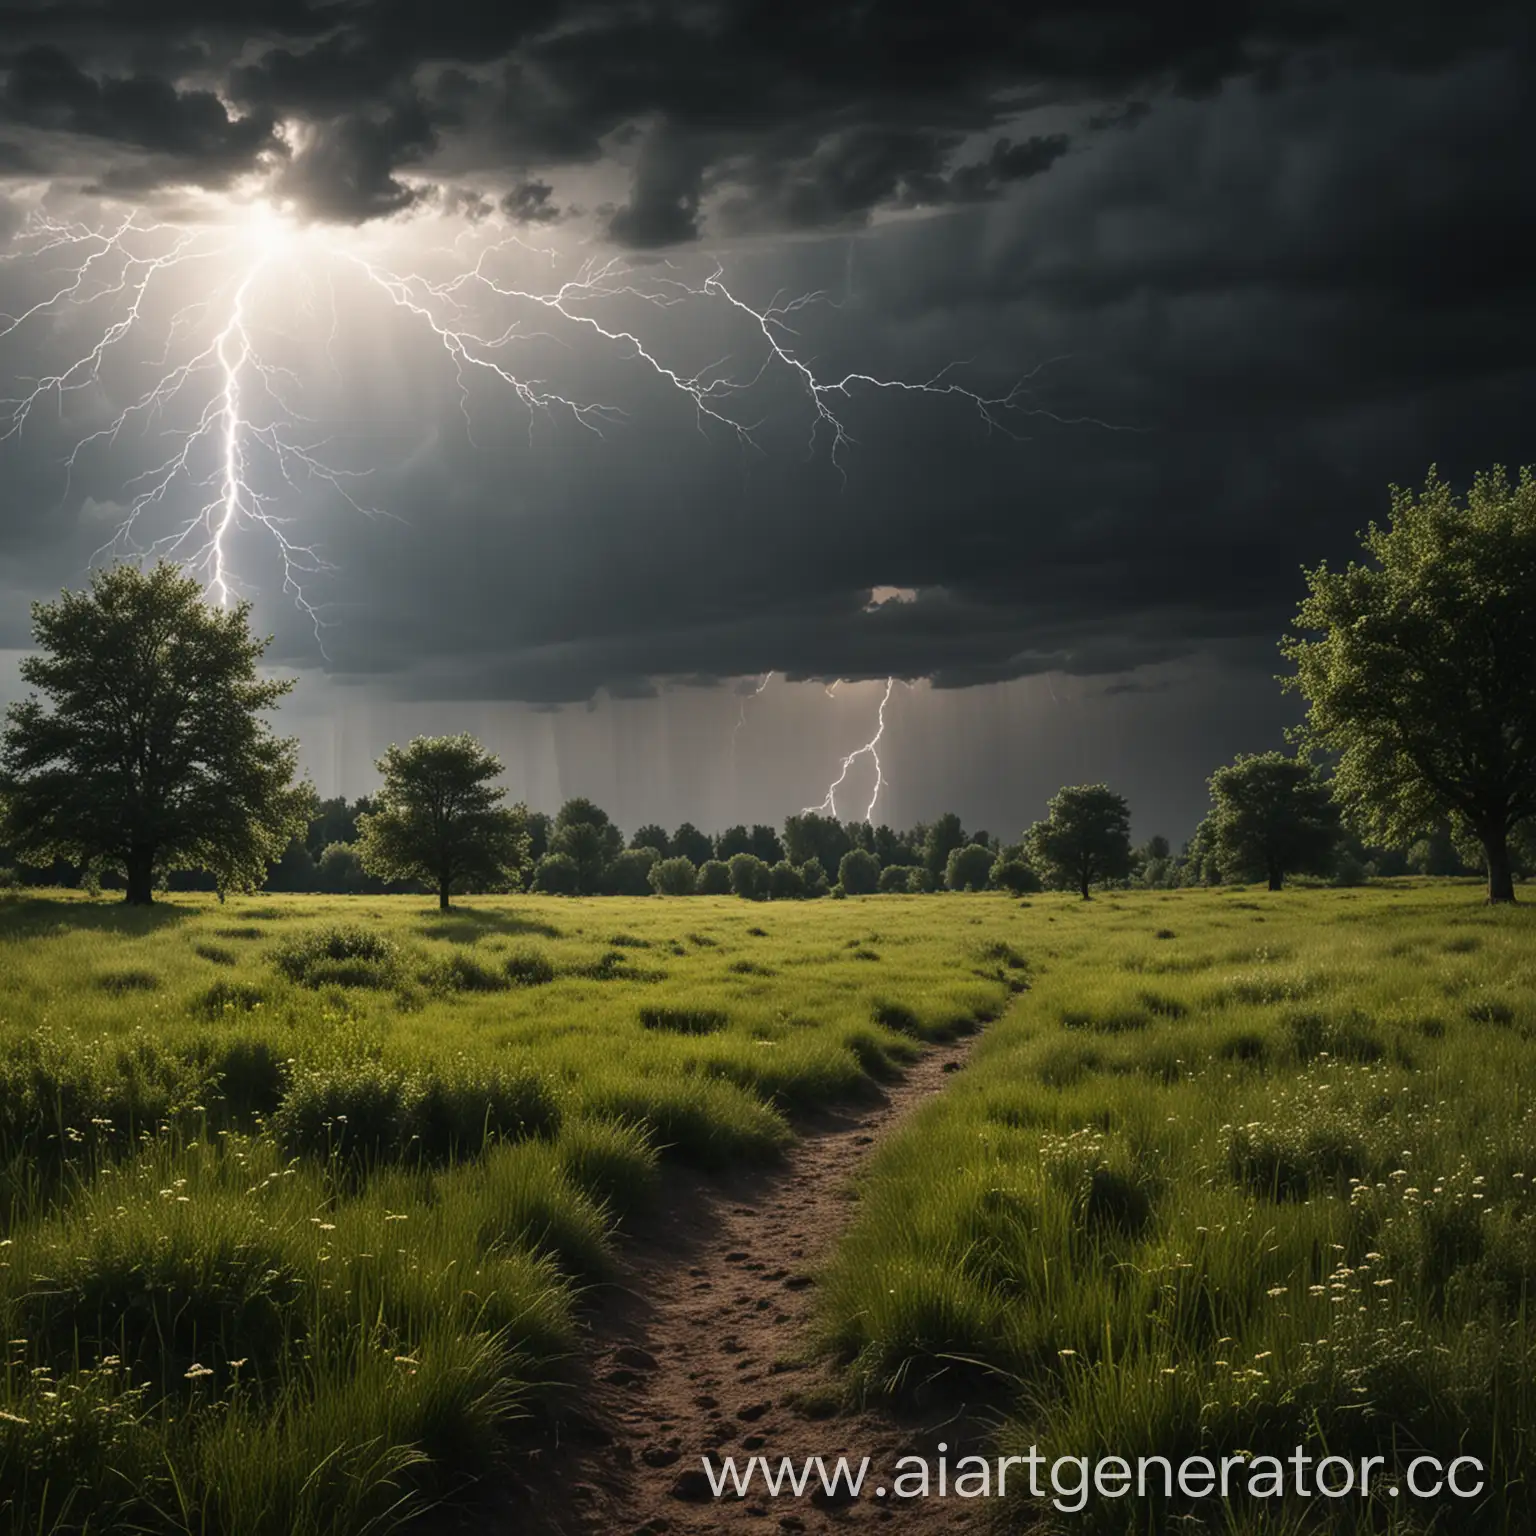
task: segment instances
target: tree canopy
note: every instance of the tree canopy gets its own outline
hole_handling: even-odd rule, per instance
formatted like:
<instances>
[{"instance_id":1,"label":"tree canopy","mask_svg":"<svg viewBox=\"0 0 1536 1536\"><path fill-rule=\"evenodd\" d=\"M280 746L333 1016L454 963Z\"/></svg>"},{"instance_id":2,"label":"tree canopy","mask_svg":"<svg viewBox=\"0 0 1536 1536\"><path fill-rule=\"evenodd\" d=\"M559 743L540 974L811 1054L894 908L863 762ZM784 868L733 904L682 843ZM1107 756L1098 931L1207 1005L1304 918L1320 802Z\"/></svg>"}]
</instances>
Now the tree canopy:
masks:
<instances>
[{"instance_id":1,"label":"tree canopy","mask_svg":"<svg viewBox=\"0 0 1536 1536\"><path fill-rule=\"evenodd\" d=\"M1125 799L1102 784L1063 787L1048 803L1048 819L1033 824L1026 837L1031 862L1061 885L1078 889L1084 900L1089 899L1092 883L1126 877L1132 866L1128 807Z\"/></svg>"},{"instance_id":2,"label":"tree canopy","mask_svg":"<svg viewBox=\"0 0 1536 1536\"><path fill-rule=\"evenodd\" d=\"M1331 873L1340 834L1340 814L1329 787L1316 765L1304 759L1273 752L1242 756L1217 771L1209 782L1213 802L1212 829L1217 863L1223 877L1243 880L1266 879L1270 890L1281 890L1287 875L1297 873L1321 875Z\"/></svg>"},{"instance_id":3,"label":"tree canopy","mask_svg":"<svg viewBox=\"0 0 1536 1536\"><path fill-rule=\"evenodd\" d=\"M523 807L504 807L506 791L495 784L503 764L469 734L416 738L406 747L391 745L376 766L385 779L372 812L359 818L359 855L366 872L383 879L422 879L436 888L442 910L449 908L451 892L476 885L489 886L518 882L530 855Z\"/></svg>"},{"instance_id":4,"label":"tree canopy","mask_svg":"<svg viewBox=\"0 0 1536 1536\"><path fill-rule=\"evenodd\" d=\"M126 901L151 904L156 878L173 870L200 869L214 873L221 889L258 887L293 837L305 834L314 802L311 786L295 783L297 745L274 735L263 715L291 691L293 681L259 678L256 667L268 643L251 636L246 602L219 609L205 603L198 583L167 563L145 570L123 563L95 574L87 589L33 607L33 633L40 652L22 659L21 677L36 693L10 707L0 752L0 794L5 840L19 856L38 864L62 857L84 866L120 870L126 877Z\"/></svg>"},{"instance_id":5,"label":"tree canopy","mask_svg":"<svg viewBox=\"0 0 1536 1536\"><path fill-rule=\"evenodd\" d=\"M1536 809L1536 471L1527 465L1513 484L1502 467L1478 475L1463 502L1432 468L1420 494L1393 486L1389 525L1372 524L1361 540L1368 560L1335 572L1323 565L1306 572L1310 590L1294 621L1304 636L1287 636L1281 649L1297 668L1286 684L1302 692L1310 708L1300 739L1335 756L1334 791L1360 834L1401 844L1422 835L1446 815L1484 849L1490 901L1514 901L1509 837Z\"/></svg>"}]
</instances>

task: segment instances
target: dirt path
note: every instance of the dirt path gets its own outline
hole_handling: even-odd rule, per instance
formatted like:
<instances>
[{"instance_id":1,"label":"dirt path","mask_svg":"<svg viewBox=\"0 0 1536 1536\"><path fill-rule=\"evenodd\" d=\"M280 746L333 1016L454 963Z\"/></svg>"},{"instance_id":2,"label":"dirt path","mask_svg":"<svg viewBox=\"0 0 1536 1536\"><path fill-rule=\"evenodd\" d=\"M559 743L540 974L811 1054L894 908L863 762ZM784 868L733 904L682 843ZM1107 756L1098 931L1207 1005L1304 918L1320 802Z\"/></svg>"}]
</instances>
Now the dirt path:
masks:
<instances>
[{"instance_id":1,"label":"dirt path","mask_svg":"<svg viewBox=\"0 0 1536 1536\"><path fill-rule=\"evenodd\" d=\"M860 1529L913 1533L980 1530L981 1510L950 1498L873 1497L872 1487L889 1481L897 1457L913 1452L935 1459L942 1440L953 1458L985 1450L980 1428L946 1414L902 1422L883 1412L843 1413L835 1380L825 1365L804 1362L815 1293L813 1276L853 1214L850 1179L899 1120L941 1088L970 1052L969 1040L933 1049L876 1103L824 1116L805 1128L785 1167L725 1181L696 1179L667 1195L669 1214L630 1247L627 1290L598 1312L592 1375L597 1411L585 1446L566 1446L551 1461L540 1513L574 1536L693 1536L720 1531L809 1532ZM754 1453L779 1458L871 1458L870 1485L856 1502L832 1504L823 1494L712 1497L700 1463L704 1455L745 1459ZM547 1503L556 1488L559 1512Z\"/></svg>"}]
</instances>

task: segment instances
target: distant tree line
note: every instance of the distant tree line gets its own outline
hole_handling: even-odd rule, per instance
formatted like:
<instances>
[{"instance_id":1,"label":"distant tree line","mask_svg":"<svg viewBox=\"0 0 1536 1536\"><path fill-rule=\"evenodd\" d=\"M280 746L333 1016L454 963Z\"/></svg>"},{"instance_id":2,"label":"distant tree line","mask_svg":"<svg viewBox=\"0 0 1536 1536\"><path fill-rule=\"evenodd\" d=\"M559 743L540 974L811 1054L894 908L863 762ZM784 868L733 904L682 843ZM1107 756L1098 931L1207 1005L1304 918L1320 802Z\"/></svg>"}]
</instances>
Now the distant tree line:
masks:
<instances>
[{"instance_id":1,"label":"distant tree line","mask_svg":"<svg viewBox=\"0 0 1536 1536\"><path fill-rule=\"evenodd\" d=\"M10 707L0 748L0 861L13 881L116 884L137 904L166 887L367 893L433 891L445 908L455 892L531 891L558 895L726 895L758 900L948 891L1072 889L1263 882L1276 891L1296 875L1352 884L1375 875L1485 873L1490 901L1514 900L1514 881L1536 870L1536 471L1526 467L1513 483L1501 468L1478 476L1462 502L1432 468L1421 494L1392 488L1392 519L1362 536L1366 562L1305 571L1309 591L1280 650L1295 670L1281 681L1308 703L1292 751L1242 755L1210 777L1210 811L1176 855L1163 836L1132 846L1128 802L1103 783L1064 787L1014 844L965 827L954 812L904 830L804 812L775 827L738 824L712 836L691 823L641 826L628 841L601 806L577 796L551 817L505 801L501 763L470 735L419 738L379 759L380 789L357 801L317 799L308 783L296 783L297 743L274 736L265 718L293 684L261 678L246 605L210 609L193 580L169 565L100 571L87 590L33 608L38 651L20 666L33 695Z\"/></svg>"}]
</instances>

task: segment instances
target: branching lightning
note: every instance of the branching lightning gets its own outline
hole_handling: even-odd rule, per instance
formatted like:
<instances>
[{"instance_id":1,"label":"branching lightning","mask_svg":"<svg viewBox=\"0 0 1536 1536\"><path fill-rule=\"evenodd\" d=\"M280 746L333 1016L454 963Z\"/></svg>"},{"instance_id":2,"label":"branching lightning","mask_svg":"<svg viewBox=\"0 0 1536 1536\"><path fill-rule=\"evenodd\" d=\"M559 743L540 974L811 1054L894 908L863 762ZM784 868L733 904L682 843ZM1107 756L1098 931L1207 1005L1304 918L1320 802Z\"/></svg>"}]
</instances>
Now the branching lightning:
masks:
<instances>
[{"instance_id":1,"label":"branching lightning","mask_svg":"<svg viewBox=\"0 0 1536 1536\"><path fill-rule=\"evenodd\" d=\"M836 794L843 785L853 765L861 758L868 757L874 770L874 785L862 820L871 821L886 781L879 753L879 745L886 729L886 712L895 684L895 678L888 676L877 713L876 727L871 737L842 759L839 773L829 786L826 795L819 805L804 807L804 812L838 817ZM835 682L826 689L830 696L838 686Z\"/></svg>"},{"instance_id":2,"label":"branching lightning","mask_svg":"<svg viewBox=\"0 0 1536 1536\"><path fill-rule=\"evenodd\" d=\"M477 381L504 391L535 419L562 417L599 436L627 419L620 405L569 394L512 366L515 347L538 337L565 343L584 334L613 349L616 361L649 374L689 402L699 431L723 431L748 450L763 450L750 406L753 389L775 373L797 390L809 414L808 454L823 451L841 477L854 439L841 409L857 391L900 392L962 401L988 430L1016 436L1015 423L1031 415L1070 425L1095 419L1059 416L1037 403L1030 389L1037 367L1000 395L967 388L954 379L954 362L921 383L854 371L823 377L802 352L799 323L817 305L837 306L823 290L753 305L727 285L721 264L700 281L686 281L670 263L635 270L618 258L591 261L549 288L521 288L503 273L518 252L560 261L504 231L467 230L426 257L452 264L446 277L395 265L317 230L292 229L257 207L247 222L183 227L130 216L99 229L35 213L0 260L17 264L30 280L62 272L14 315L0 314L0 346L19 334L60 331L70 312L102 312L102 327L76 355L20 383L19 393L0 401L0 444L23 435L46 402L60 412L78 395L88 411L107 399L106 421L83 432L64 457L65 492L90 453L117 448L130 433L156 429L170 447L156 466L129 476L119 524L97 556L176 559L203 580L210 599L224 606L249 587L237 573L237 536L250 530L267 538L280 560L283 588L311 621L323 652L324 620L305 583L331 567L298 524L306 511L302 491L318 487L358 513L377 514L354 493L369 471L329 462L326 439L302 410L303 380L266 345L285 334L270 320L323 277L332 309L324 356L337 379L338 283L381 299L439 348L452 374L470 442L475 441L471 388ZM666 359L661 345L603 314L622 304L663 312L679 306L713 309L745 334L757 356L743 371L727 372L728 355L694 371ZM879 751L895 679L887 679L873 735L845 758L819 809L836 815L836 797L856 762L868 756L876 777L865 817L872 816L885 782ZM106 364L146 366L135 347L151 351L149 387L123 389ZM731 745L747 719L744 696Z\"/></svg>"}]
</instances>

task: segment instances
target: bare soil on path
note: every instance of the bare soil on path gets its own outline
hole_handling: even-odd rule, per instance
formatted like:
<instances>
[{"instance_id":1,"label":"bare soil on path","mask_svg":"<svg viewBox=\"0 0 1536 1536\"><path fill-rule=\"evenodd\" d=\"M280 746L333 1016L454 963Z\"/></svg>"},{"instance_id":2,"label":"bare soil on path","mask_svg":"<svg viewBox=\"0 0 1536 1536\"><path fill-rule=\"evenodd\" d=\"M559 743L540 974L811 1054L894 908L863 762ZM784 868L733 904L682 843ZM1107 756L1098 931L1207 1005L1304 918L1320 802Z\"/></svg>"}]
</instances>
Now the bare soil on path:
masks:
<instances>
[{"instance_id":1,"label":"bare soil on path","mask_svg":"<svg viewBox=\"0 0 1536 1536\"><path fill-rule=\"evenodd\" d=\"M590 1415L539 1456L542 1466L518 1504L479 1526L500 1531L553 1528L570 1536L695 1536L718 1532L890 1532L913 1536L983 1529L985 1501L949 1497L899 1498L890 1487L901 1455L922 1454L936 1470L942 1442L950 1462L986 1451L986 1428L953 1406L904 1419L883 1408L846 1409L835 1373L809 1353L817 1271L857 1208L853 1179L878 1143L911 1111L940 1090L969 1054L972 1038L933 1048L873 1102L825 1113L799 1127L801 1136L778 1168L712 1178L682 1175L663 1194L664 1214L628 1245L624 1286L598 1306L582 1395ZM801 1496L767 1496L758 1481L747 1496L711 1494L700 1458L734 1456L739 1466L755 1453L772 1459L871 1458L867 1482L858 1500L828 1500L816 1478Z\"/></svg>"}]
</instances>

